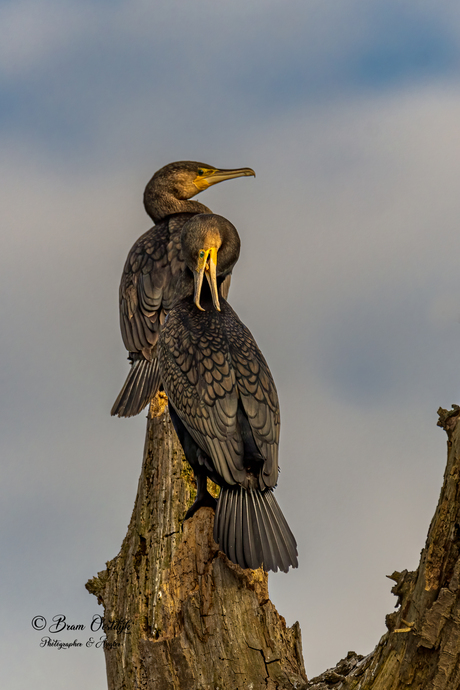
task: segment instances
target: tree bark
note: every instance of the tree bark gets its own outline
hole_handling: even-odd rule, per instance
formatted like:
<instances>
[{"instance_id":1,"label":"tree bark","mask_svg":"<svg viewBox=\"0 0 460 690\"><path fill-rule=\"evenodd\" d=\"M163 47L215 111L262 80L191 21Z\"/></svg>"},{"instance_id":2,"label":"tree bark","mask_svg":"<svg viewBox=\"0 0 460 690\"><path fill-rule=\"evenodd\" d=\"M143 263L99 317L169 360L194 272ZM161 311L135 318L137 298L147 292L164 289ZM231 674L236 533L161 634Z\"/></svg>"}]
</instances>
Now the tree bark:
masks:
<instances>
[{"instance_id":1,"label":"tree bark","mask_svg":"<svg viewBox=\"0 0 460 690\"><path fill-rule=\"evenodd\" d=\"M381 639L374 651L365 658L352 652L334 668L311 680L308 685L309 690L403 690L459 690L460 684L460 409L457 405L450 412L440 408L438 425L446 430L448 438L448 456L443 485L436 511L430 526L418 569L414 572L395 572L389 577L397 583L391 590L398 598L399 609L385 617L388 631Z\"/></svg>"},{"instance_id":2,"label":"tree bark","mask_svg":"<svg viewBox=\"0 0 460 690\"><path fill-rule=\"evenodd\" d=\"M86 587L104 607L105 655L109 690L282 690L307 688L302 656L300 628L297 622L290 629L269 600L267 574L262 570L244 570L227 559L213 539L214 510L202 507L191 520L182 521L194 498L193 475L185 459L169 418L166 396L160 393L152 403L149 414L143 464L133 514L119 555L107 564L107 568L87 583Z\"/></svg>"}]
</instances>

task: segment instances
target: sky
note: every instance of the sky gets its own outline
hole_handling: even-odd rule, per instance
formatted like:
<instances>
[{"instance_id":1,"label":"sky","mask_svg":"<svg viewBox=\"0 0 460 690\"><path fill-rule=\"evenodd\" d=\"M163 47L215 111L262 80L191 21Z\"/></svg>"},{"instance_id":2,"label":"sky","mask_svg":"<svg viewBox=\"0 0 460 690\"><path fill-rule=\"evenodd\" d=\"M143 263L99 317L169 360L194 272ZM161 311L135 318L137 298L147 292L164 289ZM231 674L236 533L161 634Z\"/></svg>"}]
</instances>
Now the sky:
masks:
<instances>
[{"instance_id":1,"label":"sky","mask_svg":"<svg viewBox=\"0 0 460 690\"><path fill-rule=\"evenodd\" d=\"M439 495L446 458L446 436L436 425L438 408L460 403L460 193L460 7L451 0L391 0L234 0L230 2L170 0L17 0L0 3L0 201L1 475L0 658L4 688L20 690L31 685L52 690L106 687L104 655L98 648L40 648L41 633L31 627L33 617L64 615L70 624L87 626L83 634L62 633L62 641L85 640L93 616L103 611L83 587L119 550L134 506L145 434L145 414L125 421L109 415L128 367L118 327L118 283L129 247L152 225L142 206L143 189L154 172L170 161L191 159L226 168L252 166L258 177L231 181L206 191L198 199L236 225L243 244L228 300L254 335L269 364L279 392L282 418L278 499L299 543L299 569L269 576L271 599L289 625L299 619L307 674L313 678L352 650L367 655L385 631L384 618L396 605L387 576L395 570L415 569Z\"/></svg>"}]
</instances>

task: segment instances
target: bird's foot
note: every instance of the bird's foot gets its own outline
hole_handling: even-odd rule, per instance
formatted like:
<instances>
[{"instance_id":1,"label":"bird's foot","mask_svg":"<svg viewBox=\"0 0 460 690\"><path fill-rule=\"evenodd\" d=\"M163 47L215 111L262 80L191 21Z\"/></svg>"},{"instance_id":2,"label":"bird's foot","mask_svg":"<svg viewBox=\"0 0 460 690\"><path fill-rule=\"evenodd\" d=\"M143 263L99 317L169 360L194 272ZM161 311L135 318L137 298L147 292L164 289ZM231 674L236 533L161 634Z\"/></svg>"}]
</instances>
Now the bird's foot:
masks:
<instances>
[{"instance_id":1,"label":"bird's foot","mask_svg":"<svg viewBox=\"0 0 460 690\"><path fill-rule=\"evenodd\" d=\"M202 507L210 507L215 511L217 504L217 500L207 491L206 494L200 498L197 498L185 515L184 521L190 518Z\"/></svg>"}]
</instances>

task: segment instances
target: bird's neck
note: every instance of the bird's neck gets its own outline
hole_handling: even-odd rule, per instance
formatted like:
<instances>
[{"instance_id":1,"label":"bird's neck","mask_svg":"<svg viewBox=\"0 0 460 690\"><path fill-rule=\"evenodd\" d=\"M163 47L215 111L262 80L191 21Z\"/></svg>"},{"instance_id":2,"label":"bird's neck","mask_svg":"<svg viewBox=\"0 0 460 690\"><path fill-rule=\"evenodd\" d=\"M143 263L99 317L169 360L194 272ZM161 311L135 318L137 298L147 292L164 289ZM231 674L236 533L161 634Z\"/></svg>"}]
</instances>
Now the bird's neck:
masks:
<instances>
[{"instance_id":1,"label":"bird's neck","mask_svg":"<svg viewBox=\"0 0 460 690\"><path fill-rule=\"evenodd\" d=\"M144 195L144 204L146 211L156 224L169 215L180 213L192 213L196 214L205 213L211 213L210 209L203 204L197 201L188 199L179 199L171 194L163 193L160 194Z\"/></svg>"}]
</instances>

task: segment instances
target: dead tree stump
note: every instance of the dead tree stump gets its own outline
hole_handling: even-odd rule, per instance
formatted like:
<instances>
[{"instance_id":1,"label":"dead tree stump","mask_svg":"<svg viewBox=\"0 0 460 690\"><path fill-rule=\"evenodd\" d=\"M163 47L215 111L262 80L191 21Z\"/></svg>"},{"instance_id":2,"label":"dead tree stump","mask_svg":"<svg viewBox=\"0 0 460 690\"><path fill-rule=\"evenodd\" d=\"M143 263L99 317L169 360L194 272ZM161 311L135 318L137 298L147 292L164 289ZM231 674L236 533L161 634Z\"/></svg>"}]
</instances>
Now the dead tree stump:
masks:
<instances>
[{"instance_id":1,"label":"dead tree stump","mask_svg":"<svg viewBox=\"0 0 460 690\"><path fill-rule=\"evenodd\" d=\"M361 657L352 652L334 668L311 680L307 687L311 690L444 690L460 690L460 433L460 408L455 406L450 413L440 408L438 425L446 430L448 438L448 455L443 484L437 508L430 526L418 569L414 572L395 572L389 577L397 583L391 590L398 598L399 609L385 617L388 631L381 639L374 651L368 657Z\"/></svg>"},{"instance_id":2,"label":"dead tree stump","mask_svg":"<svg viewBox=\"0 0 460 690\"><path fill-rule=\"evenodd\" d=\"M192 475L170 421L166 406L166 396L160 393L152 404L149 414L143 464L132 518L119 555L107 564L107 568L87 583L86 587L104 607L105 655L109 690L286 690L307 688L302 656L300 628L297 622L290 629L269 600L267 574L262 570L244 570L230 562L218 549L212 535L214 511L209 508L201 508L193 518L183 523L183 516L195 497Z\"/></svg>"}]
</instances>

